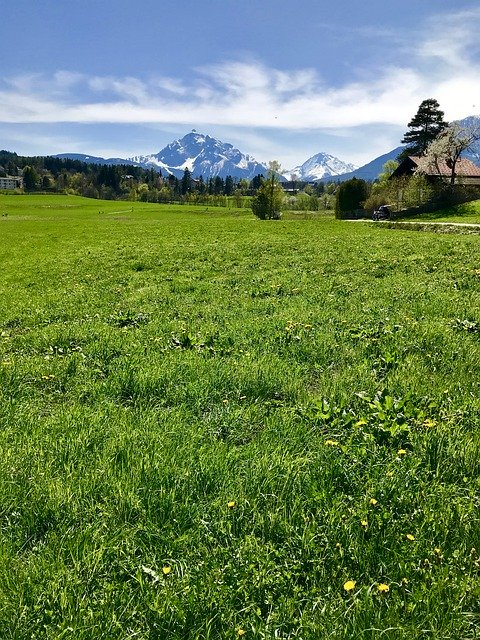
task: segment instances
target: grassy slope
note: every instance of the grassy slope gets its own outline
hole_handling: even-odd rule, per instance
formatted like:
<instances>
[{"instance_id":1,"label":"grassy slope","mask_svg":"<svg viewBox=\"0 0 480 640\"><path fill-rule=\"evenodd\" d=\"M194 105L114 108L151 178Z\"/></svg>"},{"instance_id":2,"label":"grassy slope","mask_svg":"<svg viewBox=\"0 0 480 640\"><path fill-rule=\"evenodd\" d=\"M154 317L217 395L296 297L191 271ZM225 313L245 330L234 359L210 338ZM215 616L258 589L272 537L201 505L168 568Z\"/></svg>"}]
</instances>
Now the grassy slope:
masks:
<instances>
[{"instance_id":1,"label":"grassy slope","mask_svg":"<svg viewBox=\"0 0 480 640\"><path fill-rule=\"evenodd\" d=\"M262 223L245 214L236 216L190 208L58 198L0 196L0 256L2 267L0 295L0 638L11 639L235 638L245 630L247 638L379 638L473 638L479 615L479 479L480 466L479 395L480 333L478 239L470 237L399 232L326 220ZM352 593L343 589L346 580L356 581ZM389 585L388 593L378 592L380 582Z\"/></svg>"},{"instance_id":2,"label":"grassy slope","mask_svg":"<svg viewBox=\"0 0 480 640\"><path fill-rule=\"evenodd\" d=\"M405 220L420 220L444 222L457 222L471 224L480 224L480 200L475 201L453 206L449 208L430 213L425 213L415 217L409 217Z\"/></svg>"}]
</instances>

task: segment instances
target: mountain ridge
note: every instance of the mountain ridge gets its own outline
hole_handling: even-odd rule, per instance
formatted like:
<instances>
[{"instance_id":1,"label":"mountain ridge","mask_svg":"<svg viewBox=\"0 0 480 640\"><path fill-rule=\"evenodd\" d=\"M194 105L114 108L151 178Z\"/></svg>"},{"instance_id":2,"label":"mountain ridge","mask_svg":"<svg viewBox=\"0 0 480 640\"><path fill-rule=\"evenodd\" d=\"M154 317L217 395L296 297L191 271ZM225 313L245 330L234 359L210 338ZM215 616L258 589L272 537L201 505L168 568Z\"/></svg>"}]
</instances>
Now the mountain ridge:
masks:
<instances>
[{"instance_id":1,"label":"mountain ridge","mask_svg":"<svg viewBox=\"0 0 480 640\"><path fill-rule=\"evenodd\" d=\"M208 135L199 133L194 129L183 137L171 142L157 153L132 156L128 158L103 158L91 155L71 153L56 154L52 157L73 159L91 163L116 165L125 164L160 171L165 175L173 175L179 179L183 176L185 168L189 169L193 177L203 176L207 180L218 176L223 179L229 176L238 179L244 178L250 180L260 174L266 175L268 168L265 163L259 162L249 154L245 154L229 143L225 143ZM405 146L398 146L359 167L341 160L325 152L320 152L309 158L303 163L284 173L283 179L288 180L293 173L297 179L305 182L334 181L342 182L354 177L370 181L375 180L388 160L395 159ZM480 166L480 139L463 156ZM480 116L470 116L455 122L462 126L480 126Z\"/></svg>"}]
</instances>

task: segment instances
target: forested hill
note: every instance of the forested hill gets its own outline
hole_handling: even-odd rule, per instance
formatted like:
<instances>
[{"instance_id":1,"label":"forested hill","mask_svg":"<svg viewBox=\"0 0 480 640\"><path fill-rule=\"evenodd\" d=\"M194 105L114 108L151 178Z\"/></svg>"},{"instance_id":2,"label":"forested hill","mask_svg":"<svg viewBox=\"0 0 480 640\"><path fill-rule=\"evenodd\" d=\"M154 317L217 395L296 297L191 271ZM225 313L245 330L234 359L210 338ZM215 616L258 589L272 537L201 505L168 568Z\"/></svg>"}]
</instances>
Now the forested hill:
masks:
<instances>
[{"instance_id":1,"label":"forested hill","mask_svg":"<svg viewBox=\"0 0 480 640\"><path fill-rule=\"evenodd\" d=\"M69 193L93 198L110 199L142 200L152 202L167 202L187 196L193 197L197 194L207 199L221 196L246 195L257 186L258 176L251 181L235 179L228 175L225 179L218 176L205 180L201 177L194 180L187 168L180 179L172 175L164 177L158 169L146 169L134 164L99 164L87 163L76 159L45 156L25 157L3 149L0 153L0 176L23 176L25 192L34 192Z\"/></svg>"}]
</instances>

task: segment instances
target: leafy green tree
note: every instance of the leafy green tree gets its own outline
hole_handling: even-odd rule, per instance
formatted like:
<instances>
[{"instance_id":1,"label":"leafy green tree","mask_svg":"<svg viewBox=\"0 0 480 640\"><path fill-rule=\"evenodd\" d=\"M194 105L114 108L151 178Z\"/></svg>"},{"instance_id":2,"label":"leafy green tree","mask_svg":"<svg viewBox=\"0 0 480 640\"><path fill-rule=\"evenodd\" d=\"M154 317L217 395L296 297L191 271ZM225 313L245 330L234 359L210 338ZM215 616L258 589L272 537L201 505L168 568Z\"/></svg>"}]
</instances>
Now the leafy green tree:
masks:
<instances>
[{"instance_id":1,"label":"leafy green tree","mask_svg":"<svg viewBox=\"0 0 480 640\"><path fill-rule=\"evenodd\" d=\"M382 172L378 175L376 184L383 185L388 181L391 175L392 175L399 165L399 161L391 159L384 163L382 168Z\"/></svg>"},{"instance_id":2,"label":"leafy green tree","mask_svg":"<svg viewBox=\"0 0 480 640\"><path fill-rule=\"evenodd\" d=\"M362 208L364 203L368 197L369 193L369 185L365 180L353 178L340 184L337 191L335 207L335 217L341 219L346 218L348 215Z\"/></svg>"},{"instance_id":3,"label":"leafy green tree","mask_svg":"<svg viewBox=\"0 0 480 640\"><path fill-rule=\"evenodd\" d=\"M284 198L284 191L279 181L280 165L276 160L269 163L269 175L268 180L261 182L256 194L252 199L251 206L253 213L259 218L263 220L268 219L279 219L281 216L281 210Z\"/></svg>"},{"instance_id":4,"label":"leafy green tree","mask_svg":"<svg viewBox=\"0 0 480 640\"><path fill-rule=\"evenodd\" d=\"M403 136L402 143L409 145L400 155L401 158L410 155L423 155L429 144L449 125L444 120L444 112L440 110L438 100L431 98L423 101L420 105L416 114L408 124L408 130Z\"/></svg>"}]
</instances>

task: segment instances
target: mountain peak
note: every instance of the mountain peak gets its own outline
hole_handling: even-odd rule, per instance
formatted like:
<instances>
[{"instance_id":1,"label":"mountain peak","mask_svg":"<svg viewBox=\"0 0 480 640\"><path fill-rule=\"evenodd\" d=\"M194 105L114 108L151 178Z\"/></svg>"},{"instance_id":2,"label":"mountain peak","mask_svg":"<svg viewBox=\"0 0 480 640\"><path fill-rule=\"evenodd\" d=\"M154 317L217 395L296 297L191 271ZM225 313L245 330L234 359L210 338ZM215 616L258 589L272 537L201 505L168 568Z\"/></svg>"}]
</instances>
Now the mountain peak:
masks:
<instances>
[{"instance_id":1,"label":"mountain peak","mask_svg":"<svg viewBox=\"0 0 480 640\"><path fill-rule=\"evenodd\" d=\"M182 177L185 167L189 169L194 177L202 175L204 179L218 176L222 178L229 176L251 180L255 175L267 173L267 167L229 144L205 134L193 130L181 138L174 141L155 154L148 156L137 156L133 158L136 162L141 162L149 166L153 166L178 177Z\"/></svg>"},{"instance_id":2,"label":"mountain peak","mask_svg":"<svg viewBox=\"0 0 480 640\"><path fill-rule=\"evenodd\" d=\"M334 156L325 152L319 152L300 165L287 172L289 174L296 174L300 180L311 181L317 181L350 172L356 169L355 165L343 161Z\"/></svg>"}]
</instances>

